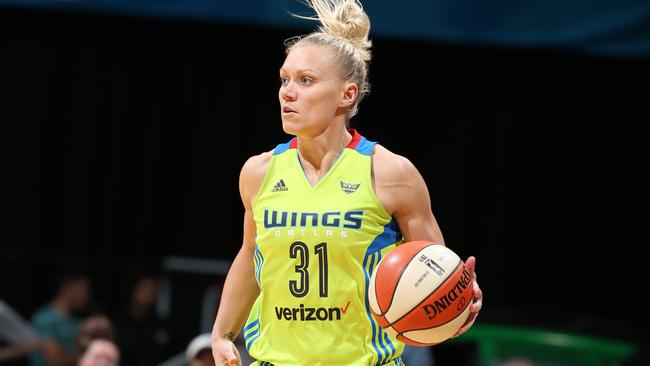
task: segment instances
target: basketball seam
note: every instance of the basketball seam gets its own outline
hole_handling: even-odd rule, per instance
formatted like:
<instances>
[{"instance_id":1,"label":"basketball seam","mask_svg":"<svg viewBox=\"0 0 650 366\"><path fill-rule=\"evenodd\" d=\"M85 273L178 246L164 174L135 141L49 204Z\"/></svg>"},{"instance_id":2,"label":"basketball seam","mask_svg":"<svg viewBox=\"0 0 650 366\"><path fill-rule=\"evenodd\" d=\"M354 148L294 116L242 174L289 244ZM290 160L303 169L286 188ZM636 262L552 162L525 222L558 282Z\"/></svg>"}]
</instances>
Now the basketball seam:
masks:
<instances>
[{"instance_id":1,"label":"basketball seam","mask_svg":"<svg viewBox=\"0 0 650 366\"><path fill-rule=\"evenodd\" d=\"M425 249L433 245L440 245L438 244L432 243L420 249L415 255L411 257L411 259L407 265L402 268L400 272L399 276L396 282L395 283L395 287L391 294L391 298L387 308L387 312L391 308L395 295L397 291L397 285L399 284L404 273L406 268L410 265L411 261L415 258ZM386 317L385 316L386 313L385 313L381 307L382 306L379 306L380 310L383 313L379 315ZM375 295L378 299L377 294L377 288L375 285ZM426 296L430 296L430 294Z\"/></svg>"},{"instance_id":2,"label":"basketball seam","mask_svg":"<svg viewBox=\"0 0 650 366\"><path fill-rule=\"evenodd\" d=\"M471 305L471 300L465 308L458 314L453 318L445 322L435 326L426 328L422 328L410 329L408 331L402 332L398 332L398 335L402 335L405 338L404 333L412 331L423 330L431 329L435 328L440 327L456 319L466 310L469 305ZM395 329L394 326L393 329ZM471 310L470 313L471 315Z\"/></svg>"},{"instance_id":3,"label":"basketball seam","mask_svg":"<svg viewBox=\"0 0 650 366\"><path fill-rule=\"evenodd\" d=\"M445 281L442 281L439 285L423 298L417 305L413 307L399 318L392 322L389 322L388 326L392 326L394 324L398 322L409 314L412 310L417 308L419 306L430 296L436 291L443 285L445 284ZM462 260L459 261L459 262L453 270L452 273L454 273L458 268L462 263L463 265L463 270L464 268L464 264ZM432 245L436 245L438 244L434 244ZM392 306L392 301L391 304ZM424 328L427 329L429 328Z\"/></svg>"}]
</instances>

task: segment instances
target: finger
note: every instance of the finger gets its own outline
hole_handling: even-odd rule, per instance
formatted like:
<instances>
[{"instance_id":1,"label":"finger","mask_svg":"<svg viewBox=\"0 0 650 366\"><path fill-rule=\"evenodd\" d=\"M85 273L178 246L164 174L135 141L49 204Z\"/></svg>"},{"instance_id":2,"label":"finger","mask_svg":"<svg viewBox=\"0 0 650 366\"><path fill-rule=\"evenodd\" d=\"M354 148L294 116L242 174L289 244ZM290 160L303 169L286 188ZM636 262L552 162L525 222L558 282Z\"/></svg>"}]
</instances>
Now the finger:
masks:
<instances>
[{"instance_id":1,"label":"finger","mask_svg":"<svg viewBox=\"0 0 650 366\"><path fill-rule=\"evenodd\" d=\"M233 343L233 348L235 355L238 358L236 359L241 359L240 353L238 348Z\"/></svg>"},{"instance_id":2,"label":"finger","mask_svg":"<svg viewBox=\"0 0 650 366\"><path fill-rule=\"evenodd\" d=\"M451 337L454 338L462 334L468 330L473 324L476 318L477 314L478 313L471 313L470 315L463 326Z\"/></svg>"},{"instance_id":3,"label":"finger","mask_svg":"<svg viewBox=\"0 0 650 366\"><path fill-rule=\"evenodd\" d=\"M224 364L229 365L236 365L238 360L234 353L230 350L226 350L224 353L224 359L225 357Z\"/></svg>"},{"instance_id":4,"label":"finger","mask_svg":"<svg viewBox=\"0 0 650 366\"><path fill-rule=\"evenodd\" d=\"M232 358L228 358L225 362L224 365L230 365L239 366L240 364L239 360L236 358L230 359Z\"/></svg>"},{"instance_id":5,"label":"finger","mask_svg":"<svg viewBox=\"0 0 650 366\"><path fill-rule=\"evenodd\" d=\"M470 307L470 313L472 313L474 314L479 312L482 308L482 300L477 300L479 301L475 301Z\"/></svg>"},{"instance_id":6,"label":"finger","mask_svg":"<svg viewBox=\"0 0 650 366\"><path fill-rule=\"evenodd\" d=\"M473 302L470 309L471 312L477 312L482 307L483 297L483 293L479 286L478 287L478 283L474 282L473 295Z\"/></svg>"},{"instance_id":7,"label":"finger","mask_svg":"<svg viewBox=\"0 0 650 366\"><path fill-rule=\"evenodd\" d=\"M234 344L231 344L231 350L232 356L234 359L234 363L233 361L229 359L230 365L239 365L241 364L240 361L241 358L239 352L237 348Z\"/></svg>"},{"instance_id":8,"label":"finger","mask_svg":"<svg viewBox=\"0 0 650 366\"><path fill-rule=\"evenodd\" d=\"M482 290L480 288L476 282L474 283L473 292L473 297L475 302L478 301L482 300L483 296Z\"/></svg>"},{"instance_id":9,"label":"finger","mask_svg":"<svg viewBox=\"0 0 650 366\"><path fill-rule=\"evenodd\" d=\"M453 338L457 337L463 334L469 330L473 324L473 322L468 324L462 327L454 334Z\"/></svg>"},{"instance_id":10,"label":"finger","mask_svg":"<svg viewBox=\"0 0 650 366\"><path fill-rule=\"evenodd\" d=\"M472 276L473 279L475 275L475 268L476 260L474 256L470 256L465 262L465 268Z\"/></svg>"},{"instance_id":11,"label":"finger","mask_svg":"<svg viewBox=\"0 0 650 366\"><path fill-rule=\"evenodd\" d=\"M240 358L240 353L237 347L233 343L233 351L236 357L239 358Z\"/></svg>"},{"instance_id":12,"label":"finger","mask_svg":"<svg viewBox=\"0 0 650 366\"><path fill-rule=\"evenodd\" d=\"M465 325L458 330L451 338L455 338L463 334L469 330L469 329L472 325L472 323Z\"/></svg>"}]
</instances>

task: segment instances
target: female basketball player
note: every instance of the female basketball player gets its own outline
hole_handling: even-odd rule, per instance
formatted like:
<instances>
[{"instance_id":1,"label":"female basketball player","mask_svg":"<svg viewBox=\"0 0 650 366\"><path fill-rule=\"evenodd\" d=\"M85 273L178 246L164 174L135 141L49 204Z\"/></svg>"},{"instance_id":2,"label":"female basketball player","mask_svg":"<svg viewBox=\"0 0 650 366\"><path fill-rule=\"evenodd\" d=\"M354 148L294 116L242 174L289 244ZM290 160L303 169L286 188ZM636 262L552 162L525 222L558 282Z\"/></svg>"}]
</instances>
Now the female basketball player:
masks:
<instances>
[{"instance_id":1,"label":"female basketball player","mask_svg":"<svg viewBox=\"0 0 650 366\"><path fill-rule=\"evenodd\" d=\"M368 280L380 257L402 240L427 240L443 244L443 237L431 210L429 194L423 178L408 160L366 139L354 130L346 128L368 90L367 74L370 57L369 20L357 0L309 0L322 25L316 32L289 42L285 61L280 70L279 98L283 130L296 138L270 151L251 158L242 167L239 188L245 209L243 244L228 274L213 331L213 353L217 365L239 365L237 350L232 342L241 329L249 352L257 361L254 365L401 365L402 344L382 331L369 312L366 295ZM474 279L474 302L471 306L471 316L458 334L465 332L472 324L482 305L482 296L474 272L475 259L471 257L465 262Z\"/></svg>"}]
</instances>

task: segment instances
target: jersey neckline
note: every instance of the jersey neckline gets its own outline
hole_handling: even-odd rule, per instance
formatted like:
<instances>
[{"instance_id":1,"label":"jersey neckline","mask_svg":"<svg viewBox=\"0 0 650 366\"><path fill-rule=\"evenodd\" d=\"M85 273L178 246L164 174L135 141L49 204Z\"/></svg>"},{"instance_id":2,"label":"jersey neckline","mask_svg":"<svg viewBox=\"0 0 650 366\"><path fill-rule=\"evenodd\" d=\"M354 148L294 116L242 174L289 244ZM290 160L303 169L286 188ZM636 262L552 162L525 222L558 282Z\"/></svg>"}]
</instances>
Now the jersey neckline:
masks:
<instances>
[{"instance_id":1,"label":"jersey neckline","mask_svg":"<svg viewBox=\"0 0 650 366\"><path fill-rule=\"evenodd\" d=\"M362 138L362 137L355 128L348 128L347 130L352 136L350 143L345 147L351 149L356 149L357 145L358 145ZM299 138L296 137L292 138L289 145L289 149L296 149L298 144L298 139Z\"/></svg>"},{"instance_id":2,"label":"jersey neckline","mask_svg":"<svg viewBox=\"0 0 650 366\"><path fill-rule=\"evenodd\" d=\"M301 172L305 182L313 191L320 187L322 182L326 181L341 161L346 149L350 149L355 150L362 138L362 136L354 129L351 128L347 130L352 136L350 143L345 147L334 163L326 173L318 181L313 184L308 178L305 171L297 151L297 137L293 138L290 144L289 149L296 149L295 157L296 156L295 162L296 160L297 167Z\"/></svg>"}]
</instances>

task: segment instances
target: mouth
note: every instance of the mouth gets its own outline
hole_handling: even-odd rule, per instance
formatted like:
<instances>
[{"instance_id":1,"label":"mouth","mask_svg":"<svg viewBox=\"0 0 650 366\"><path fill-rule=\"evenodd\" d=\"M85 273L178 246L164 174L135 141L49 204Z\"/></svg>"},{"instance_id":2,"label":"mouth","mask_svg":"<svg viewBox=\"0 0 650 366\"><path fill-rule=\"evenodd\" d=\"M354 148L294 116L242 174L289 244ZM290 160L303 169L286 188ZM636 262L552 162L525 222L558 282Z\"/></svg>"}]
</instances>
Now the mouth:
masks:
<instances>
[{"instance_id":1,"label":"mouth","mask_svg":"<svg viewBox=\"0 0 650 366\"><path fill-rule=\"evenodd\" d=\"M284 114L297 113L296 111L286 106L285 105L282 109L282 113Z\"/></svg>"}]
</instances>

